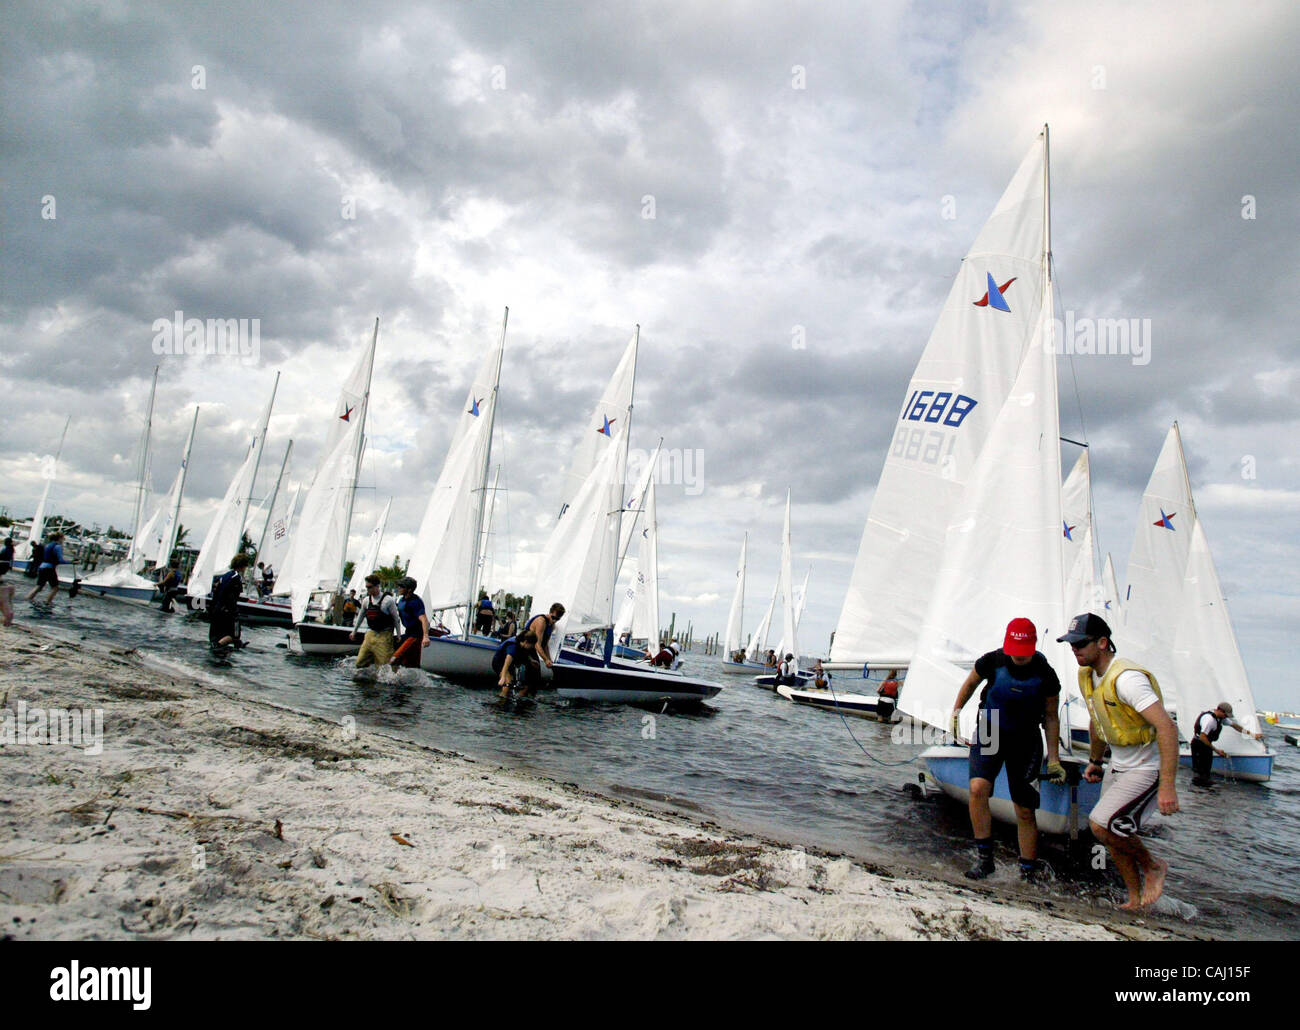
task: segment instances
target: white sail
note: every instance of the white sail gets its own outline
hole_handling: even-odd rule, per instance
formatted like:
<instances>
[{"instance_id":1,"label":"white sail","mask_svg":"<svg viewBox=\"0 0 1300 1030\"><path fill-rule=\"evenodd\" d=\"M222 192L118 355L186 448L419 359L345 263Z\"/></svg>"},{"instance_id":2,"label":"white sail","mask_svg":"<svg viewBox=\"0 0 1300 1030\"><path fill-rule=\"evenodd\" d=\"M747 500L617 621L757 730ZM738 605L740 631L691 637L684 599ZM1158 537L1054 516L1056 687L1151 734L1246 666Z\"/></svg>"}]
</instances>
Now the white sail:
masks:
<instances>
[{"instance_id":1,"label":"white sail","mask_svg":"<svg viewBox=\"0 0 1300 1030\"><path fill-rule=\"evenodd\" d=\"M747 556L747 533L742 540L742 542L736 575L736 583L727 623L724 651L728 661L741 648L743 641L743 613Z\"/></svg>"},{"instance_id":2,"label":"white sail","mask_svg":"<svg viewBox=\"0 0 1300 1030\"><path fill-rule=\"evenodd\" d=\"M1044 283L1045 133L1031 148L963 262L907 390L872 502L849 586L835 632L830 660L843 663L880 662L903 665L910 656L937 577L948 525L1039 322Z\"/></svg>"},{"instance_id":3,"label":"white sail","mask_svg":"<svg viewBox=\"0 0 1300 1030\"><path fill-rule=\"evenodd\" d=\"M1065 613L1069 616L1091 611L1100 614L1104 607L1104 601L1095 575L1089 454L1085 448L1080 454L1062 489L1063 539L1062 545L1065 581Z\"/></svg>"},{"instance_id":4,"label":"white sail","mask_svg":"<svg viewBox=\"0 0 1300 1030\"><path fill-rule=\"evenodd\" d=\"M560 507L561 516L553 527L542 554L532 598L532 612L542 612L558 601L566 607L562 632L571 634L612 625L618 565L622 548L621 529L636 360L639 338L638 326L591 418L580 429L569 479L590 462L590 468L577 490Z\"/></svg>"},{"instance_id":5,"label":"white sail","mask_svg":"<svg viewBox=\"0 0 1300 1030\"><path fill-rule=\"evenodd\" d=\"M199 411L197 407L183 451L179 470L152 523L155 528L145 542L144 561L151 561L159 570L168 566L174 548L179 526L179 517L196 428Z\"/></svg>"},{"instance_id":6,"label":"white sail","mask_svg":"<svg viewBox=\"0 0 1300 1030\"><path fill-rule=\"evenodd\" d=\"M774 585L772 596L764 615L755 631L746 655L746 660L751 662L763 660L767 647L767 638L770 631L771 621L776 610L777 601L780 595L780 573Z\"/></svg>"},{"instance_id":7,"label":"white sail","mask_svg":"<svg viewBox=\"0 0 1300 1030\"><path fill-rule=\"evenodd\" d=\"M788 489L782 540L782 548L779 587L783 603L783 634L781 644L778 650L778 657L784 659L786 655L792 655L791 665L792 671L798 669L799 657L795 589L793 585L792 566L791 522L791 492Z\"/></svg>"},{"instance_id":8,"label":"white sail","mask_svg":"<svg viewBox=\"0 0 1300 1030\"><path fill-rule=\"evenodd\" d=\"M367 417L368 401L378 335L378 318L371 339L342 385L327 437L330 446L322 456L291 537L283 568L277 577L277 592L284 588L290 595L293 622L303 621L312 594L318 590L337 590L341 583Z\"/></svg>"},{"instance_id":9,"label":"white sail","mask_svg":"<svg viewBox=\"0 0 1300 1030\"><path fill-rule=\"evenodd\" d=\"M604 453L625 426L624 420L631 408L638 338L635 333L624 351L602 395L580 433L569 468L562 481L561 501L558 513L563 516Z\"/></svg>"},{"instance_id":10,"label":"white sail","mask_svg":"<svg viewBox=\"0 0 1300 1030\"><path fill-rule=\"evenodd\" d=\"M378 567L379 553L392 504L391 496L379 517L369 539L366 549L360 561L354 564L354 570L345 590L357 592L358 596L365 592L364 578Z\"/></svg>"},{"instance_id":11,"label":"white sail","mask_svg":"<svg viewBox=\"0 0 1300 1030\"><path fill-rule=\"evenodd\" d=\"M562 621L563 632L572 634L609 626L615 583L614 573L619 545L619 512L623 501L624 465L623 430L619 430L574 498L564 516L556 522L544 548L539 565L539 574L532 593L534 613L545 611L555 602L565 605L566 614Z\"/></svg>"},{"instance_id":12,"label":"white sail","mask_svg":"<svg viewBox=\"0 0 1300 1030\"><path fill-rule=\"evenodd\" d=\"M263 410L243 462L228 485L227 490L207 530L187 583L187 591L191 597L204 597L210 592L212 579L225 571L240 548L261 455L264 445L279 377L277 372L276 383Z\"/></svg>"},{"instance_id":13,"label":"white sail","mask_svg":"<svg viewBox=\"0 0 1300 1030\"><path fill-rule=\"evenodd\" d=\"M659 645L661 638L659 614L657 502L653 477L648 483L641 505L637 555L629 561L631 575L614 629L616 640L626 631L635 639L645 639L652 650Z\"/></svg>"},{"instance_id":14,"label":"white sail","mask_svg":"<svg viewBox=\"0 0 1300 1030\"><path fill-rule=\"evenodd\" d=\"M1112 556L1108 552L1105 558L1102 576L1104 618L1114 627L1122 624L1124 618Z\"/></svg>"},{"instance_id":15,"label":"white sail","mask_svg":"<svg viewBox=\"0 0 1300 1030\"><path fill-rule=\"evenodd\" d=\"M794 625L797 632L800 625L804 608L806 603L808 586L811 573L811 566L805 574L802 584L794 593ZM785 655L785 642L784 637L776 649L778 654Z\"/></svg>"},{"instance_id":16,"label":"white sail","mask_svg":"<svg viewBox=\"0 0 1300 1030\"><path fill-rule=\"evenodd\" d=\"M977 657L1002 645L1007 623L1018 616L1031 619L1038 631L1038 648L1054 666L1063 686L1062 701L1072 698L1077 668L1067 648L1053 640L1065 630L1062 547L1061 472L1056 383L1056 364L1050 332L1051 296L1046 297L1044 313L1012 389L1002 405L946 533L938 575L899 706L914 719L945 729L959 687ZM962 713L961 732L969 738L974 728L977 706L967 705Z\"/></svg>"},{"instance_id":17,"label":"white sail","mask_svg":"<svg viewBox=\"0 0 1300 1030\"><path fill-rule=\"evenodd\" d=\"M475 585L470 580L472 568L477 573L479 558L478 518L490 455L505 336L504 325L499 341L482 357L461 410L438 478L427 503L407 571L417 582L417 589L430 611L468 604Z\"/></svg>"},{"instance_id":18,"label":"white sail","mask_svg":"<svg viewBox=\"0 0 1300 1030\"><path fill-rule=\"evenodd\" d=\"M1119 652L1149 667L1159 680L1167 707L1172 707L1180 719L1183 715L1171 661L1178 624L1170 605L1182 596L1196 514L1189 485L1178 426L1175 422L1168 432L1141 501L1134 540L1127 567L1128 589L1122 601L1124 617L1122 637L1117 630Z\"/></svg>"},{"instance_id":19,"label":"white sail","mask_svg":"<svg viewBox=\"0 0 1300 1030\"><path fill-rule=\"evenodd\" d=\"M1261 732L1256 707L1202 523L1198 517L1192 526L1188 563L1184 580L1182 604L1175 620L1177 631L1172 656L1172 664L1181 703L1177 714L1181 737L1191 740L1198 715L1226 700L1233 706L1233 716L1251 734ZM1263 742L1229 729L1219 737L1216 746L1231 755L1266 755Z\"/></svg>"},{"instance_id":20,"label":"white sail","mask_svg":"<svg viewBox=\"0 0 1300 1030\"><path fill-rule=\"evenodd\" d=\"M298 486L290 498L287 490L281 491L269 519L264 548L259 554L259 559L276 570L278 576L288 549L295 514L302 486Z\"/></svg>"},{"instance_id":21,"label":"white sail","mask_svg":"<svg viewBox=\"0 0 1300 1030\"><path fill-rule=\"evenodd\" d=\"M57 469L72 416L68 416L52 464L47 467L43 465L43 472L46 481L29 529L26 540L28 547L21 552L21 557L26 557L30 552L30 545L43 539L46 511L50 489L57 475Z\"/></svg>"}]
</instances>

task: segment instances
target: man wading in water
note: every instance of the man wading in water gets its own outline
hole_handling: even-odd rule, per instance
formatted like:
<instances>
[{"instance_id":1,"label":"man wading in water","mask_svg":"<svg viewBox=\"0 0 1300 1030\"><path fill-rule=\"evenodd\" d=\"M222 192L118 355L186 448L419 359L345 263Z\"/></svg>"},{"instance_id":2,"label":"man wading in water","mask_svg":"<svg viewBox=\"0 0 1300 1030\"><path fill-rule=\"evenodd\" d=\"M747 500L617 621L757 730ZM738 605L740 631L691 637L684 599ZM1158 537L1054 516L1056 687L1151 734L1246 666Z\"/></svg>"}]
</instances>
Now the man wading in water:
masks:
<instances>
[{"instance_id":1,"label":"man wading in water","mask_svg":"<svg viewBox=\"0 0 1300 1030\"><path fill-rule=\"evenodd\" d=\"M1177 729L1163 705L1158 682L1148 670L1116 655L1109 625L1097 615L1086 613L1076 616L1059 642L1069 642L1079 667L1079 687L1090 711L1090 762L1083 775L1090 783L1103 780L1103 754L1109 743L1113 760L1099 801L1090 814L1090 829L1097 840L1106 845L1125 883L1129 899L1120 909L1132 912L1152 905L1162 894L1168 863L1153 857L1138 837L1144 818L1156 804L1162 815L1171 815L1179 810L1175 781L1179 750Z\"/></svg>"}]
</instances>

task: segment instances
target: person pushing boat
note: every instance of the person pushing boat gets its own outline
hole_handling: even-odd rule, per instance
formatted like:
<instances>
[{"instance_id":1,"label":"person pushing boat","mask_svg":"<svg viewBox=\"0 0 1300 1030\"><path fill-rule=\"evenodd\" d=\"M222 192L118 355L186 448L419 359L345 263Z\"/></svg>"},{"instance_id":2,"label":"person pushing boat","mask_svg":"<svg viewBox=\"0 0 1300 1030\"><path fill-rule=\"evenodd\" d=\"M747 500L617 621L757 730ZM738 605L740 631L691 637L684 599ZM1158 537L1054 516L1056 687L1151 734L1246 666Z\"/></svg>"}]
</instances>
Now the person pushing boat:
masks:
<instances>
[{"instance_id":1,"label":"person pushing boat","mask_svg":"<svg viewBox=\"0 0 1300 1030\"><path fill-rule=\"evenodd\" d=\"M563 604L556 602L551 605L548 613L540 613L531 617L525 625L525 631L531 631L536 635L538 656L548 669L553 667L554 663L549 650L549 640L556 625L564 615L566 610Z\"/></svg>"},{"instance_id":2,"label":"person pushing boat","mask_svg":"<svg viewBox=\"0 0 1300 1030\"><path fill-rule=\"evenodd\" d=\"M33 601L43 586L49 586L50 590L47 603L52 604L59 588L58 565L64 561L62 548L63 534L56 532L48 537L41 551L41 556L37 565L37 584L27 596L27 601ZM33 542L33 554L38 545Z\"/></svg>"},{"instance_id":3,"label":"person pushing boat","mask_svg":"<svg viewBox=\"0 0 1300 1030\"><path fill-rule=\"evenodd\" d=\"M403 634L389 663L393 668L420 668L422 650L430 643L429 621L423 601L416 593L417 581L409 575L398 581L401 597L397 600L396 605L402 628Z\"/></svg>"},{"instance_id":4,"label":"person pushing boat","mask_svg":"<svg viewBox=\"0 0 1300 1030\"><path fill-rule=\"evenodd\" d=\"M1043 739L1039 726L1045 727L1048 759L1046 780L1062 784L1066 777L1059 760L1059 720L1057 703L1061 688L1059 679L1044 655L1036 650L1036 626L1027 618L1015 618L1008 624L1002 648L982 655L960 687L951 716L951 731L959 739L959 715L981 681L988 681L980 697L977 727L969 746L969 809L978 860L965 874L970 879L983 879L995 871L990 800L998 774L1005 768L1011 798L1016 815L1021 877L1030 880L1039 872L1037 812L1040 799L1034 781L1039 780L1043 761Z\"/></svg>"},{"instance_id":5,"label":"person pushing boat","mask_svg":"<svg viewBox=\"0 0 1300 1030\"><path fill-rule=\"evenodd\" d=\"M509 700L512 688L518 683L520 687L519 697L526 697L541 679L538 656L538 637L530 629L516 637L507 638L499 646L492 660L492 667L498 675L499 696L502 701Z\"/></svg>"},{"instance_id":6,"label":"person pushing boat","mask_svg":"<svg viewBox=\"0 0 1300 1030\"><path fill-rule=\"evenodd\" d=\"M1222 701L1214 708L1201 713L1195 722L1191 745L1193 775L1192 784L1199 786L1208 786L1212 784L1211 773L1214 755L1230 760L1227 752L1215 746L1224 727L1230 727L1243 734L1258 740L1263 740L1261 732L1252 734L1232 717L1233 707L1228 701Z\"/></svg>"},{"instance_id":7,"label":"person pushing boat","mask_svg":"<svg viewBox=\"0 0 1300 1030\"><path fill-rule=\"evenodd\" d=\"M396 647L394 632L400 621L400 615L393 595L382 590L380 577L372 573L365 578L366 593L363 604L357 613L350 637L354 642L357 638L357 632L364 623L367 627L356 661L356 668L360 669L372 665L386 665L392 658Z\"/></svg>"},{"instance_id":8,"label":"person pushing boat","mask_svg":"<svg viewBox=\"0 0 1300 1030\"><path fill-rule=\"evenodd\" d=\"M1090 782L1104 781L1101 796L1089 817L1092 835L1108 848L1128 891L1128 901L1119 908L1133 912L1152 905L1161 896L1169 864L1152 856L1138 836L1153 806L1163 815L1171 815L1179 810L1175 781L1179 749L1177 728L1166 711L1156 677L1146 669L1117 655L1110 627L1102 618L1089 612L1076 616L1058 642L1069 642L1079 667L1078 683L1090 714L1090 760L1083 777ZM1111 772L1103 781L1103 755L1108 744L1111 751Z\"/></svg>"}]
</instances>

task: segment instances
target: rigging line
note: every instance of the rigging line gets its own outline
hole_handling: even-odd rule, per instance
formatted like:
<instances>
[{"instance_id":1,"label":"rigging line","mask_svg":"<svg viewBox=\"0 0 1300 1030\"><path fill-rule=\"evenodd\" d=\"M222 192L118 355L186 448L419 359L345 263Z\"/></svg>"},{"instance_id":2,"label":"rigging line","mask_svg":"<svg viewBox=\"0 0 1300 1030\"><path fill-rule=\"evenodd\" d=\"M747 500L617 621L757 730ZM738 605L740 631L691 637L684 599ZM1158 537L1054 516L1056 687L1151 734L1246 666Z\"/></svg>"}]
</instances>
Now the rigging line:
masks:
<instances>
[{"instance_id":1,"label":"rigging line","mask_svg":"<svg viewBox=\"0 0 1300 1030\"><path fill-rule=\"evenodd\" d=\"M886 768L893 768L915 764L916 758L898 762L887 762L877 758L868 751L857 738L847 720L840 706L832 684L833 680L828 674L827 681L827 686L835 703L835 709L850 737L866 757L871 761Z\"/></svg>"},{"instance_id":2,"label":"rigging line","mask_svg":"<svg viewBox=\"0 0 1300 1030\"><path fill-rule=\"evenodd\" d=\"M1088 446L1088 434L1082 404L1074 355L1063 338L1060 342L1062 352L1066 353L1071 374L1081 434L1085 446ZM1101 544L1099 525L1096 517L1091 480L1091 461L1089 471L1089 514L1093 536L1095 565L1099 572L1104 573L1104 549ZM1061 298L1057 311L1065 312L1065 306L1054 255L1048 255L1051 266L1051 281L1054 287L1056 297Z\"/></svg>"}]
</instances>

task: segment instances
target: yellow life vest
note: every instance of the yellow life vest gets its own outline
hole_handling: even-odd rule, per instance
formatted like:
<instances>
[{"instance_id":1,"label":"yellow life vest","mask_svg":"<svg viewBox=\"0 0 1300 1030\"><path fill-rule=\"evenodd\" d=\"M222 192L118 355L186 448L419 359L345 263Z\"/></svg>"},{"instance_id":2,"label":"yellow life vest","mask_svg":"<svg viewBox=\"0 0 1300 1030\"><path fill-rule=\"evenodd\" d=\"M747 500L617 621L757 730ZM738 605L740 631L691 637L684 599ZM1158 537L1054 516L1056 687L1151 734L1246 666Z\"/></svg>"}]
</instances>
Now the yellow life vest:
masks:
<instances>
[{"instance_id":1,"label":"yellow life vest","mask_svg":"<svg viewBox=\"0 0 1300 1030\"><path fill-rule=\"evenodd\" d=\"M1088 706L1092 721L1109 745L1120 747L1130 747L1148 744L1156 740L1158 731L1135 710L1117 697L1116 682L1119 675L1127 671L1138 671L1147 676L1158 698L1163 699L1156 677L1146 669L1128 660L1116 657L1111 661L1099 683L1094 687L1091 667L1081 667L1078 671L1079 689Z\"/></svg>"}]
</instances>

